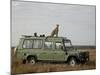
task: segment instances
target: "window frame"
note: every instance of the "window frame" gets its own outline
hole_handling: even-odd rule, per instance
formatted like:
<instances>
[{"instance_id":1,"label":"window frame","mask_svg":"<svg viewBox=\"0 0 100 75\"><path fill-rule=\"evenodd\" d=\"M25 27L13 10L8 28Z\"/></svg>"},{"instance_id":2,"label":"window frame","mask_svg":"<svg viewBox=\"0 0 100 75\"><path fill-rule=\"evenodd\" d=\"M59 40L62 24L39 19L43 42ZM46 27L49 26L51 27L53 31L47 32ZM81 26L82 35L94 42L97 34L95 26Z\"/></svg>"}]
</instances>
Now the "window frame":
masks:
<instances>
[{"instance_id":1,"label":"window frame","mask_svg":"<svg viewBox=\"0 0 100 75\"><path fill-rule=\"evenodd\" d=\"M41 39L33 39L33 45L32 49L42 49L43 47L43 40ZM40 48L33 48L34 46L34 40L41 40L42 42L42 47Z\"/></svg>"},{"instance_id":2,"label":"window frame","mask_svg":"<svg viewBox=\"0 0 100 75\"><path fill-rule=\"evenodd\" d=\"M54 42L55 46L55 49L59 51L64 50L64 46L63 42L56 41ZM63 48L59 49L61 48L57 49L56 44L57 43L61 43L61 44Z\"/></svg>"},{"instance_id":3,"label":"window frame","mask_svg":"<svg viewBox=\"0 0 100 75\"><path fill-rule=\"evenodd\" d=\"M53 41L44 41L44 49L48 50L46 49L50 50L54 50L55 48L55 46L51 48L46 48L45 46L45 42L51 42L53 46L54 45L55 45Z\"/></svg>"},{"instance_id":4,"label":"window frame","mask_svg":"<svg viewBox=\"0 0 100 75\"><path fill-rule=\"evenodd\" d=\"M31 40L34 41L31 39L24 39L22 47L24 49L33 49L33 42L32 44L32 48L24 48L23 46L25 41L27 40Z\"/></svg>"},{"instance_id":5,"label":"window frame","mask_svg":"<svg viewBox=\"0 0 100 75\"><path fill-rule=\"evenodd\" d=\"M56 40L55 45L55 49L59 51L60 50L64 50L61 48L62 49L59 48L58 50L56 43L61 43L61 44L63 48L63 43L61 42L57 42Z\"/></svg>"},{"instance_id":6,"label":"window frame","mask_svg":"<svg viewBox=\"0 0 100 75\"><path fill-rule=\"evenodd\" d=\"M43 40L41 39L24 39L22 46L22 49L42 49L43 47ZM26 40L32 40L32 48L25 48L23 47L24 43ZM34 40L41 40L42 42L42 47L40 48L34 48Z\"/></svg>"}]
</instances>

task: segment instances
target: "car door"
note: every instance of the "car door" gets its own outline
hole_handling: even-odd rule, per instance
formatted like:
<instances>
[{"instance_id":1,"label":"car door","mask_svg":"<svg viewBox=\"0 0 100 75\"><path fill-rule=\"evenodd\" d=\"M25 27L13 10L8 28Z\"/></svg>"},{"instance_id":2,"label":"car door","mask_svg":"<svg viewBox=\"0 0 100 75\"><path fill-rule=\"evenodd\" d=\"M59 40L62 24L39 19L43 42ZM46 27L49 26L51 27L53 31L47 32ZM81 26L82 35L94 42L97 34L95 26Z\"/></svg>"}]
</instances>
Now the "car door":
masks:
<instances>
[{"instance_id":1,"label":"car door","mask_svg":"<svg viewBox=\"0 0 100 75\"><path fill-rule=\"evenodd\" d=\"M41 50L40 56L39 54L39 59L42 60L53 60L54 49L53 51L54 47L54 43L49 41L45 41L44 44L44 48L45 49Z\"/></svg>"},{"instance_id":2,"label":"car door","mask_svg":"<svg viewBox=\"0 0 100 75\"><path fill-rule=\"evenodd\" d=\"M17 57L21 59L24 59L25 56L30 53L30 51L34 50L32 49L33 45L33 40L29 39L25 39L21 41L19 47L20 47L17 51ZM32 52L31 51L31 53L32 53Z\"/></svg>"},{"instance_id":3,"label":"car door","mask_svg":"<svg viewBox=\"0 0 100 75\"><path fill-rule=\"evenodd\" d=\"M60 42L55 42L55 47L53 56L54 60L59 61L65 61L65 51L63 49L63 44Z\"/></svg>"}]
</instances>

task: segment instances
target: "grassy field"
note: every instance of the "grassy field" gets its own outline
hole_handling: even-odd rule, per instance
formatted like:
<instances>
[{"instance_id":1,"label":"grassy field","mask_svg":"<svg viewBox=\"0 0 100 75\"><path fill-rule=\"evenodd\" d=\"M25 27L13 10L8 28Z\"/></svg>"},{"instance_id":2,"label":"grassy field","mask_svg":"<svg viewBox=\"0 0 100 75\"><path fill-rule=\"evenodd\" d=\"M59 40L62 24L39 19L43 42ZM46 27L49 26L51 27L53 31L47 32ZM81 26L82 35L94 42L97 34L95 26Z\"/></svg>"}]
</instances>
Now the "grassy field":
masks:
<instances>
[{"instance_id":1,"label":"grassy field","mask_svg":"<svg viewBox=\"0 0 100 75\"><path fill-rule=\"evenodd\" d=\"M11 71L12 75L16 74L29 73L39 73L48 72L52 72L67 71L82 70L96 69L96 50L94 49L86 49L84 50L88 50L90 55L90 61L87 63L83 65L82 64L78 65L77 65L74 67L72 67L64 63L58 63L60 64L56 63L40 63L40 62L34 65L28 64L21 64L19 60L15 60L17 59L14 57L13 51L12 53L11 57L12 55L11 66Z\"/></svg>"}]
</instances>

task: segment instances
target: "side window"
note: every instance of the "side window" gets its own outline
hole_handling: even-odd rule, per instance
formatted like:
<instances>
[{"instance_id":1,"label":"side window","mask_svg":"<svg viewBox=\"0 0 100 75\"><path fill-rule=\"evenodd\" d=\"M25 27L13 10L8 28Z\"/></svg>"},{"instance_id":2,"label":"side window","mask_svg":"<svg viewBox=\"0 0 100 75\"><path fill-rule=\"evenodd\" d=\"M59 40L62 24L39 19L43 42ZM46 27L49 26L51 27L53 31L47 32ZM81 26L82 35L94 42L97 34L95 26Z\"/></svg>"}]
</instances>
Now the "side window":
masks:
<instances>
[{"instance_id":1,"label":"side window","mask_svg":"<svg viewBox=\"0 0 100 75\"><path fill-rule=\"evenodd\" d=\"M24 40L23 47L24 48L32 48L33 44L33 40Z\"/></svg>"},{"instance_id":2,"label":"side window","mask_svg":"<svg viewBox=\"0 0 100 75\"><path fill-rule=\"evenodd\" d=\"M33 47L34 48L42 48L43 44L43 41L41 40L34 40Z\"/></svg>"},{"instance_id":3,"label":"side window","mask_svg":"<svg viewBox=\"0 0 100 75\"><path fill-rule=\"evenodd\" d=\"M47 49L53 49L53 42L45 42L44 46L46 50Z\"/></svg>"},{"instance_id":4,"label":"side window","mask_svg":"<svg viewBox=\"0 0 100 75\"><path fill-rule=\"evenodd\" d=\"M54 48L59 49L63 49L63 46L61 42L56 42L56 47Z\"/></svg>"}]
</instances>

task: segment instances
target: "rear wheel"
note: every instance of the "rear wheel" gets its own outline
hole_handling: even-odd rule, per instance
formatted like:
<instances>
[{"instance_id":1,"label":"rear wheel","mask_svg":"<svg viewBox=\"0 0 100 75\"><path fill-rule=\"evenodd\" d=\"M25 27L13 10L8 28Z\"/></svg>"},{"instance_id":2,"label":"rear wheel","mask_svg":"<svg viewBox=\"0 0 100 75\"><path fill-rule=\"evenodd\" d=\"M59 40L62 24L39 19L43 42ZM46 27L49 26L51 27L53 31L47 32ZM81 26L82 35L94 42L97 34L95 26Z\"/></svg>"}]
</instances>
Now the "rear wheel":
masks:
<instances>
[{"instance_id":1,"label":"rear wheel","mask_svg":"<svg viewBox=\"0 0 100 75\"><path fill-rule=\"evenodd\" d=\"M30 57L28 60L29 63L34 65L36 63L36 59L34 57Z\"/></svg>"}]
</instances>

